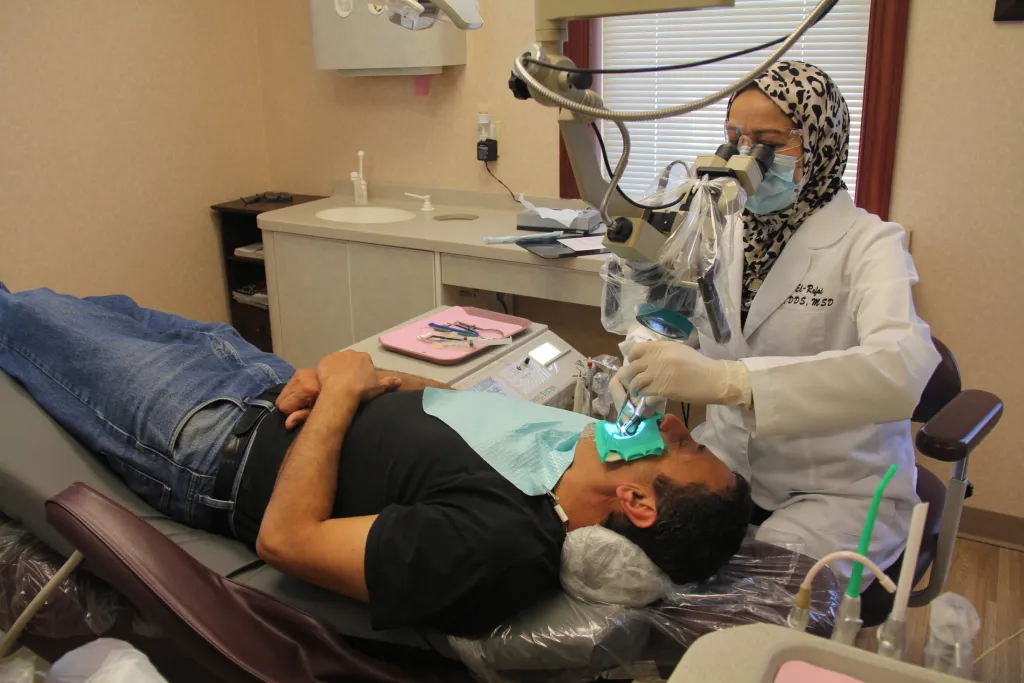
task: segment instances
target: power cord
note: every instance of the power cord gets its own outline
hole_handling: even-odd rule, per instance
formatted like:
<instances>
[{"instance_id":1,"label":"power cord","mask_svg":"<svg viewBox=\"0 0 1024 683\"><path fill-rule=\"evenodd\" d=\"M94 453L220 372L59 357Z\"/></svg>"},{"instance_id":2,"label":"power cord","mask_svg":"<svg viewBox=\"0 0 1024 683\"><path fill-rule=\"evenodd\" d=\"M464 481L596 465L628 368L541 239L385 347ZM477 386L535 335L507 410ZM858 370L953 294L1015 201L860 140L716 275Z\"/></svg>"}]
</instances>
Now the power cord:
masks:
<instances>
[{"instance_id":1,"label":"power cord","mask_svg":"<svg viewBox=\"0 0 1024 683\"><path fill-rule=\"evenodd\" d=\"M598 69L573 67L554 65L531 58L523 58L524 63L537 65L554 71L578 74L626 74L657 73L694 68L710 65L756 52L780 44L789 38L790 34L774 40L755 46L716 57L685 63L653 67L645 67ZM816 25L827 16L839 0L834 0L812 26Z\"/></svg>"},{"instance_id":2,"label":"power cord","mask_svg":"<svg viewBox=\"0 0 1024 683\"><path fill-rule=\"evenodd\" d=\"M507 296L503 293L496 293L496 299L501 305L506 315L509 314L509 309L507 305L505 297Z\"/></svg>"},{"instance_id":3,"label":"power cord","mask_svg":"<svg viewBox=\"0 0 1024 683\"><path fill-rule=\"evenodd\" d=\"M624 193L621 186L616 185L617 192L626 202L635 207L644 210L659 210L666 209L679 204L682 199L677 199L667 204L651 206L642 204L634 200ZM606 146L599 128L596 123L591 123L591 127L597 138L606 169L610 177L614 177L614 173L611 166Z\"/></svg>"},{"instance_id":4,"label":"power cord","mask_svg":"<svg viewBox=\"0 0 1024 683\"><path fill-rule=\"evenodd\" d=\"M495 174L490 167L488 161L485 161L484 164L485 168L492 178L496 181L505 189L506 189L514 201L521 204L520 200L516 196L510 188L502 181Z\"/></svg>"},{"instance_id":5,"label":"power cord","mask_svg":"<svg viewBox=\"0 0 1024 683\"><path fill-rule=\"evenodd\" d=\"M976 664L989 655L1001 647L1007 644L1018 637L1024 634L1024 628L1021 629L986 650L975 659L974 662Z\"/></svg>"}]
</instances>

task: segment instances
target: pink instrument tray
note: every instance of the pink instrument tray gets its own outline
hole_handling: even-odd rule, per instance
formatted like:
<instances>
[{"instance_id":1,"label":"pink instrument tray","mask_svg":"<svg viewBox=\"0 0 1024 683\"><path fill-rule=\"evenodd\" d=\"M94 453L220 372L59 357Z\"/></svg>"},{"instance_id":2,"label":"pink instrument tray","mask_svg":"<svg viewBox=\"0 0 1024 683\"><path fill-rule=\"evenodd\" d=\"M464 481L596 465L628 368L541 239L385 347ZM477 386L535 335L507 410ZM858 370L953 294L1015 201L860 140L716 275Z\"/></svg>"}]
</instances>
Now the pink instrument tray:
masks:
<instances>
[{"instance_id":1,"label":"pink instrument tray","mask_svg":"<svg viewBox=\"0 0 1024 683\"><path fill-rule=\"evenodd\" d=\"M379 337L380 344L386 349L441 365L455 365L474 355L494 347L466 348L436 348L430 343L422 341L417 337L432 331L428 323L444 325L460 322L473 325L484 330L494 330L500 332L506 337L512 337L526 330L532 323L527 319L489 311L473 307L462 307L456 306L396 330L384 334ZM482 337L497 337L496 333L484 331Z\"/></svg>"},{"instance_id":2,"label":"pink instrument tray","mask_svg":"<svg viewBox=\"0 0 1024 683\"><path fill-rule=\"evenodd\" d=\"M781 666L773 683L864 683L858 679L855 679L847 675L824 669L799 660L791 660Z\"/></svg>"}]
</instances>

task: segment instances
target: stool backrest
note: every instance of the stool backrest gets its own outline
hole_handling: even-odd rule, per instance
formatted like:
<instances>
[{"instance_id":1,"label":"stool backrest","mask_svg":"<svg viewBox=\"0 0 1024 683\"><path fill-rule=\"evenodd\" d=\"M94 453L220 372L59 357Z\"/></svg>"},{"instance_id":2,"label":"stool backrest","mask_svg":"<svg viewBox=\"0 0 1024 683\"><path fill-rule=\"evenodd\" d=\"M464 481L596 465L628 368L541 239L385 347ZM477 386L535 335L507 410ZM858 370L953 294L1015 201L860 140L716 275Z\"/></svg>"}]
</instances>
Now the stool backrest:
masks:
<instances>
[{"instance_id":1,"label":"stool backrest","mask_svg":"<svg viewBox=\"0 0 1024 683\"><path fill-rule=\"evenodd\" d=\"M955 359L946 345L939 340L933 337L933 342L941 357L940 363L932 375L912 416L912 421L918 423L925 423L929 421L957 395L962 391L960 371Z\"/></svg>"}]
</instances>

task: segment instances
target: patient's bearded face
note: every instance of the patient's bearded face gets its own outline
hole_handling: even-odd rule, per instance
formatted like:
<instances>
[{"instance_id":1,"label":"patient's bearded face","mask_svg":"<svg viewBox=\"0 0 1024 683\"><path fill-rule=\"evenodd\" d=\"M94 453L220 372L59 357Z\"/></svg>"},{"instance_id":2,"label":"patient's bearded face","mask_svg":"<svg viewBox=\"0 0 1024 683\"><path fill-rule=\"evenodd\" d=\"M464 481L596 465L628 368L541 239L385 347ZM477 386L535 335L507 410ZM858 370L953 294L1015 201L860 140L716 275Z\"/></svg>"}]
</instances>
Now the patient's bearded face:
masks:
<instances>
[{"instance_id":1,"label":"patient's bearded face","mask_svg":"<svg viewBox=\"0 0 1024 683\"><path fill-rule=\"evenodd\" d=\"M663 438L668 448L664 455L655 459L655 466L659 469L659 473L668 476L679 485L694 484L705 484L711 491L722 491L732 486L734 482L734 475L730 468L715 455L711 450L695 441L683 422L675 415L666 415L659 426Z\"/></svg>"}]
</instances>

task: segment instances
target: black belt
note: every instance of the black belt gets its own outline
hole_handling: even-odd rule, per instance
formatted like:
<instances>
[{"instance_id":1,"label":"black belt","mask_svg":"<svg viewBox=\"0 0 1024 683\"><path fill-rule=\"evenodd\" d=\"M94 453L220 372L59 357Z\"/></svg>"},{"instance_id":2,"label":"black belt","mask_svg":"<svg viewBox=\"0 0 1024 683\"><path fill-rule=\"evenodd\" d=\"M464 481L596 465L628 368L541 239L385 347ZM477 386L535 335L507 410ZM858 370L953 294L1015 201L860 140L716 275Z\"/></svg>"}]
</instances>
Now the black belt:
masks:
<instances>
[{"instance_id":1,"label":"black belt","mask_svg":"<svg viewBox=\"0 0 1024 683\"><path fill-rule=\"evenodd\" d=\"M240 467L251 442L256 435L258 425L271 409L258 404L250 404L234 426L231 436L221 452L212 496L218 500L234 502L235 483L240 473ZM219 534L234 537L230 521L232 509L213 509L215 527ZM257 400L274 404L285 385L279 385L262 393Z\"/></svg>"}]
</instances>

